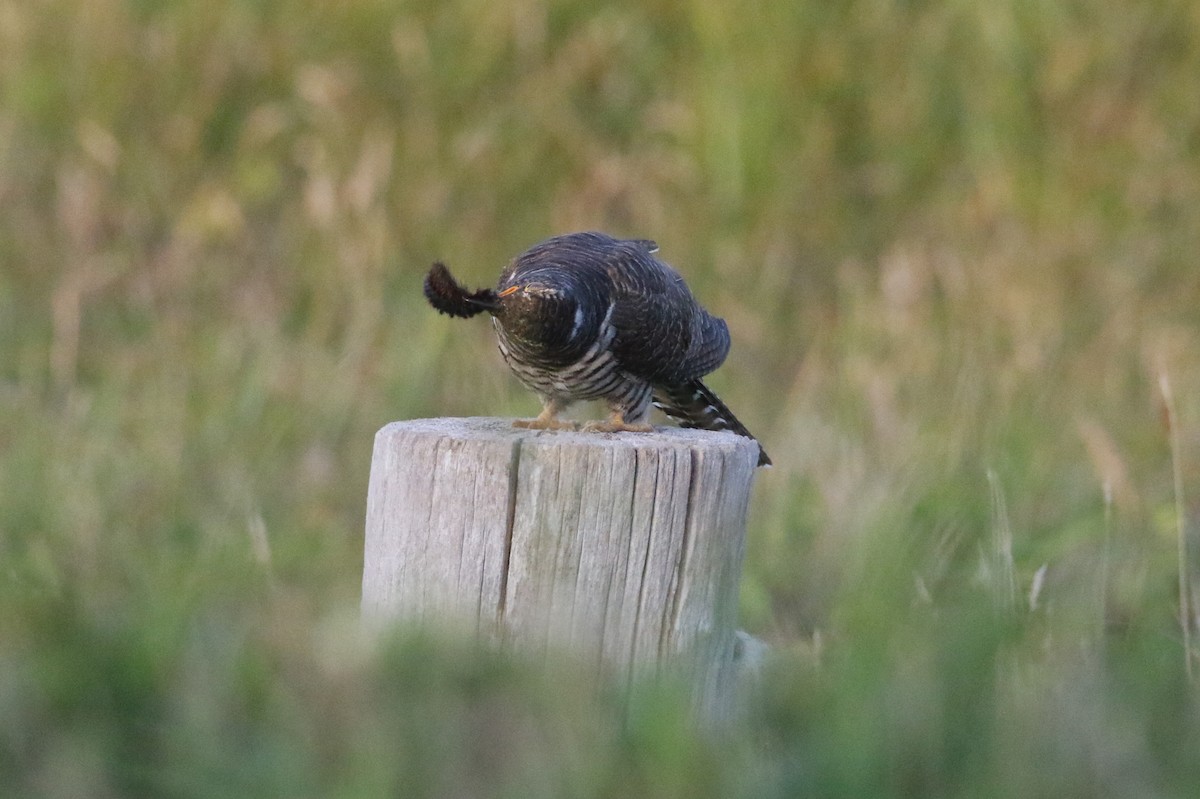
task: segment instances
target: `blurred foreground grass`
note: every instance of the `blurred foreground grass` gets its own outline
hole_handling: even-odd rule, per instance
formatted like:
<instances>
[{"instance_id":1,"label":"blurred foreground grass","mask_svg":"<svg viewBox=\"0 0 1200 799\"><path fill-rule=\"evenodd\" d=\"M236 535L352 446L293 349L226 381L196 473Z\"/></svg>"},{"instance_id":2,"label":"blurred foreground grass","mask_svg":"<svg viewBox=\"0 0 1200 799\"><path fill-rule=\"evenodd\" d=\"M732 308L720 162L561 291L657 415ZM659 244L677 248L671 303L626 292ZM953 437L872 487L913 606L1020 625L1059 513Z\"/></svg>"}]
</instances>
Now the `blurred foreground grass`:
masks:
<instances>
[{"instance_id":1,"label":"blurred foreground grass","mask_svg":"<svg viewBox=\"0 0 1200 799\"><path fill-rule=\"evenodd\" d=\"M16 796L676 796L917 795L1190 796L1200 789L1200 718L1179 624L1179 520L1200 514L1200 7L1182 0L958 3L488 3L68 2L0 3L0 794ZM743 605L744 625L776 644L780 661L734 731L715 739L692 731L670 686L650 687L627 721L622 698L583 696L551 672L416 635L368 648L354 634L370 436L387 420L428 415L531 415L537 404L506 375L486 325L452 324L424 307L418 283L430 260L443 257L472 284L489 284L507 258L550 233L591 228L657 239L709 308L730 320L736 354L712 381L777 459L755 489ZM1193 520L1185 584L1198 572ZM1177 406L1168 425L1162 379Z\"/></svg>"}]
</instances>

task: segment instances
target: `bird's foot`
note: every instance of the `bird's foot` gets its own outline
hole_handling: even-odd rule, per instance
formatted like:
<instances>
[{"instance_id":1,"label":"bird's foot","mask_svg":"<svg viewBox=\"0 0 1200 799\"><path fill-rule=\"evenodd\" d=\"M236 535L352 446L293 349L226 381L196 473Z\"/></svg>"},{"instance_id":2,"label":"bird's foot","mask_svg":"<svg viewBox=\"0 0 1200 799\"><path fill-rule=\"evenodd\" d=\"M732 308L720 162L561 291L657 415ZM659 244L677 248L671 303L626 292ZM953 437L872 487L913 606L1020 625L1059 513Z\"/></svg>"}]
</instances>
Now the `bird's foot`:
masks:
<instances>
[{"instance_id":1,"label":"bird's foot","mask_svg":"<svg viewBox=\"0 0 1200 799\"><path fill-rule=\"evenodd\" d=\"M571 421L559 419L553 416L548 416L544 414L534 419L526 420L514 420L513 425L514 428L539 430L566 430L573 431L578 429L577 423Z\"/></svg>"},{"instance_id":2,"label":"bird's foot","mask_svg":"<svg viewBox=\"0 0 1200 799\"><path fill-rule=\"evenodd\" d=\"M629 423L621 419L612 419L603 421L591 421L584 424L582 430L586 432L628 432L647 433L655 431L653 426L647 423Z\"/></svg>"}]
</instances>

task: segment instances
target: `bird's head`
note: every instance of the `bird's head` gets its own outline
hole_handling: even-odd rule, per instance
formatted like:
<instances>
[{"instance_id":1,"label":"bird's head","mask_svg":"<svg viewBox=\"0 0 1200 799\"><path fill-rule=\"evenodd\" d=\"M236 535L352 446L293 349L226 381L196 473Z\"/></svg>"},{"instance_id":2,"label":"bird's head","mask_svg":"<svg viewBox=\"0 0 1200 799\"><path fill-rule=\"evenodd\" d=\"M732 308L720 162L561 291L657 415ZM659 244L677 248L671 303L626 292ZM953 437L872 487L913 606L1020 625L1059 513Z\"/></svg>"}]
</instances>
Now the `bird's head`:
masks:
<instances>
[{"instance_id":1,"label":"bird's head","mask_svg":"<svg viewBox=\"0 0 1200 799\"><path fill-rule=\"evenodd\" d=\"M499 288L496 293L496 308L492 312L509 337L521 340L525 346L545 350L554 350L575 345L585 317L579 305L576 287L560 274L547 278L534 274L525 276Z\"/></svg>"},{"instance_id":2,"label":"bird's head","mask_svg":"<svg viewBox=\"0 0 1200 799\"><path fill-rule=\"evenodd\" d=\"M501 299L512 298L507 304L516 307L541 303L555 303L560 301L565 293L561 288L543 283L532 281L513 284L496 293L497 298Z\"/></svg>"},{"instance_id":3,"label":"bird's head","mask_svg":"<svg viewBox=\"0 0 1200 799\"><path fill-rule=\"evenodd\" d=\"M510 323L553 323L554 319L565 314L569 316L574 313L574 302L567 287L549 284L543 281L530 280L517 282L502 288L496 292L496 307L493 312L507 328Z\"/></svg>"}]
</instances>

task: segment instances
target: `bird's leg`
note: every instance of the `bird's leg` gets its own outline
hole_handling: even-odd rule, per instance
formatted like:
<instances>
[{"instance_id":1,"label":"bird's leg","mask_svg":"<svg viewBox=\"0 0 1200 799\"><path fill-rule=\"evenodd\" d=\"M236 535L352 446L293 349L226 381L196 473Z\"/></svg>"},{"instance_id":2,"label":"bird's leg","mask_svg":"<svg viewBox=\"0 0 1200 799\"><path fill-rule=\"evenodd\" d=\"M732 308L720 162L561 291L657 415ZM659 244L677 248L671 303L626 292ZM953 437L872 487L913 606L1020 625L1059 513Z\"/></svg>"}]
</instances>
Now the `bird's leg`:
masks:
<instances>
[{"instance_id":1,"label":"bird's leg","mask_svg":"<svg viewBox=\"0 0 1200 799\"><path fill-rule=\"evenodd\" d=\"M643 411L638 414L630 414L640 421L626 421L626 408L613 407L609 419L604 421L591 421L584 424L582 430L590 432L653 432L654 428L645 421L649 411Z\"/></svg>"},{"instance_id":2,"label":"bird's leg","mask_svg":"<svg viewBox=\"0 0 1200 799\"><path fill-rule=\"evenodd\" d=\"M517 420L513 421L513 427L527 429L558 430L577 430L578 426L575 422L557 419L557 415L566 408L566 404L554 398L543 398L543 409L539 416L531 420Z\"/></svg>"}]
</instances>

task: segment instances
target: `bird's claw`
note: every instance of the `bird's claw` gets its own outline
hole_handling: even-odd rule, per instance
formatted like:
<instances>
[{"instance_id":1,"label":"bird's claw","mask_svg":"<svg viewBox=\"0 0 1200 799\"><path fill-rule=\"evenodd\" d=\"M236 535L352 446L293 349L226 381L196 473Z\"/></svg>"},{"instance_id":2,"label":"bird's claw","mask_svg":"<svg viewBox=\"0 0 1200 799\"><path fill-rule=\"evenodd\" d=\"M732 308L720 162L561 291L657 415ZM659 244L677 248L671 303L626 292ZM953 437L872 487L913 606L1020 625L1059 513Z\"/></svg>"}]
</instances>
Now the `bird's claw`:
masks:
<instances>
[{"instance_id":1,"label":"bird's claw","mask_svg":"<svg viewBox=\"0 0 1200 799\"><path fill-rule=\"evenodd\" d=\"M582 428L583 432L606 432L610 433L621 432L629 432L646 433L653 432L653 426L647 423L628 423L621 420L607 420L605 421L591 421L584 424Z\"/></svg>"},{"instance_id":2,"label":"bird's claw","mask_svg":"<svg viewBox=\"0 0 1200 799\"><path fill-rule=\"evenodd\" d=\"M534 419L524 420L514 420L513 425L514 428L538 430L562 430L573 431L578 430L578 424L574 422L566 420L561 420L556 418L540 416Z\"/></svg>"}]
</instances>

